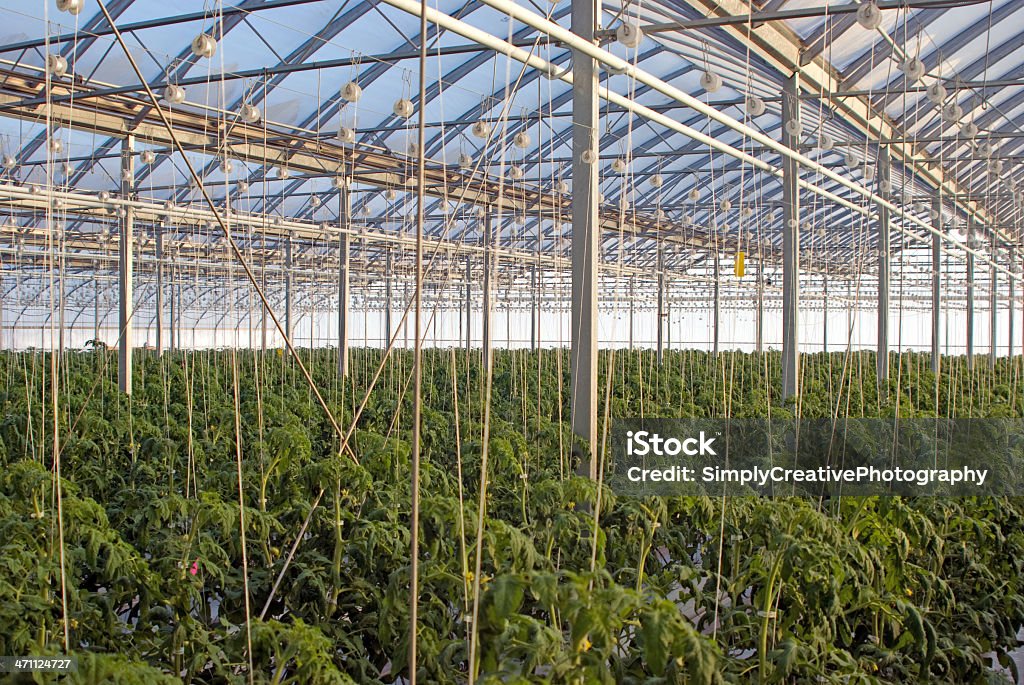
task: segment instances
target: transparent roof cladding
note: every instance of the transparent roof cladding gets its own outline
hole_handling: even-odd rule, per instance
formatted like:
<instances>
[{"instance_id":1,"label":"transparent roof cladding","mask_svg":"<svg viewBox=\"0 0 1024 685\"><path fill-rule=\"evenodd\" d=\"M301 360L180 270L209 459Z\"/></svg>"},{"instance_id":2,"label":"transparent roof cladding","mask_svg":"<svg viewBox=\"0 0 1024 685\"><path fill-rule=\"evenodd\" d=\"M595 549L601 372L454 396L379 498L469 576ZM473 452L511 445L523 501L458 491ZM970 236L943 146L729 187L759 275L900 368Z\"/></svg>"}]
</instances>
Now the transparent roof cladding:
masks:
<instances>
[{"instance_id":1,"label":"transparent roof cladding","mask_svg":"<svg viewBox=\"0 0 1024 685\"><path fill-rule=\"evenodd\" d=\"M802 141L810 157L870 185L879 137L908 146L893 162L894 192L913 198L927 196L930 180L942 175L983 204L1002 226L1016 225L1020 203L1002 198L1019 187L1024 101L1024 2L921 2L885 11L878 30L864 29L845 3L833 3L826 13L818 0L773 0L762 11L793 17L765 23L708 23L701 0L662 0L640 4L604 3L603 25L612 31L624 20L644 25L682 22L675 30L651 31L635 50L610 39L605 48L774 138L781 137L780 94L790 58L803 64L807 93L801 103ZM335 140L340 126L353 129L358 145L404 157L412 153L417 117L397 118L393 109L397 98L417 99L419 19L384 3L355 0L245 0L238 2L106 0L146 80L162 91L167 84L181 84L187 94L181 109L228 121L246 102L259 109L263 122L283 134ZM425 152L431 164L455 167L466 154L480 172L496 175L516 166L523 174L509 181L548 191L567 180L571 150L571 87L430 25ZM599 133L604 201L617 207L622 197L635 212L664 212L665 221L707 226L734 236L755 234L769 244L779 243L781 212L773 211L782 194L779 180L643 118L603 102ZM63 54L75 79L94 90L124 89L141 98L138 79L92 0L78 17L59 12L52 1L0 0L0 57L6 72L39 74L48 52ZM310 218L332 203L331 171L278 178L275 164L236 161L226 167L217 148L199 148L188 153L220 201L242 181L248 184L244 208ZM69 186L92 191L118 189L118 142L111 137L58 126ZM572 66L568 48L476 1L441 0L431 6L522 47L566 69ZM776 165L778 155L624 75L601 71L602 85ZM0 116L0 146L19 161L22 181L44 181L48 156L45 124ZM155 161L136 170L140 194L182 203L194 198L178 153L158 149ZM857 226L865 220L851 209L814 198L808 199L808 225ZM386 225L397 204L380 187L359 187L356 210ZM837 261L864 249L851 230L828 234L829 251ZM569 2L530 4L562 26L569 26ZM213 57L195 57L190 44L202 32L217 39ZM530 215L526 222L553 237L543 247L560 250L551 218ZM900 68L915 56L924 63L925 76L909 80ZM341 100L338 89L351 80L363 89L358 103ZM765 100L766 113L751 117L744 102L749 94ZM712 93L701 88L705 70L720 76L723 85ZM436 198L427 213L441 224L450 204ZM941 82L948 94L936 104L925 88ZM850 194L828 178L809 179L847 198ZM473 133L480 121L492 124L490 140ZM979 127L980 139L960 135L970 121ZM948 218L960 217L955 198L945 209ZM993 157L1007 160L1000 172L991 174ZM942 117L944 108L960 106L959 117ZM993 148L980 150L977 141L988 137ZM626 172L616 168L616 160L629 160ZM88 97L71 106L91 107ZM311 194L324 199L311 207Z\"/></svg>"}]
</instances>

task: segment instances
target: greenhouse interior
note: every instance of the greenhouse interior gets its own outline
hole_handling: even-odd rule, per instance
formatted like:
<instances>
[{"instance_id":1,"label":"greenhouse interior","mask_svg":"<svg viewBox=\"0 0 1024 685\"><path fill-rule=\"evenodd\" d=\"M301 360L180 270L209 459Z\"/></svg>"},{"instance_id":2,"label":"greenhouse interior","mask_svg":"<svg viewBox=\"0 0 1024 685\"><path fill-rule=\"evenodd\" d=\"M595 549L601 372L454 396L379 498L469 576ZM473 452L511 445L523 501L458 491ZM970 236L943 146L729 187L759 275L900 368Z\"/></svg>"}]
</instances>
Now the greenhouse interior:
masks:
<instances>
[{"instance_id":1,"label":"greenhouse interior","mask_svg":"<svg viewBox=\"0 0 1024 685\"><path fill-rule=\"evenodd\" d=\"M1015 0L240 0L0 0L0 392L0 683L463 684L1024 683L1024 2Z\"/></svg>"}]
</instances>

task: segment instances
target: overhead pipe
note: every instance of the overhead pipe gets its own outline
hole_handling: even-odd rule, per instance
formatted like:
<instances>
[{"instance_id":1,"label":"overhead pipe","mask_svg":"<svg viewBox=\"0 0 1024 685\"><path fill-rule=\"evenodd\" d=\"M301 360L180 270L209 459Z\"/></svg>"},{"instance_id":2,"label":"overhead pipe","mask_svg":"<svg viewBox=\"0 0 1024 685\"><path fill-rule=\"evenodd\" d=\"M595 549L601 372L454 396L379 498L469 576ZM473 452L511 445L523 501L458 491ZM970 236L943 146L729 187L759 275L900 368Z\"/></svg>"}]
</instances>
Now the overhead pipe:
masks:
<instances>
[{"instance_id":1,"label":"overhead pipe","mask_svg":"<svg viewBox=\"0 0 1024 685\"><path fill-rule=\"evenodd\" d=\"M7 199L15 203L26 200L42 203L60 201L57 209L71 214L76 209L90 208L107 211L120 207L125 209L132 207L147 214L152 222L162 221L164 217L181 224L216 223L216 215L208 209L186 204L170 204L137 198L133 200L118 196L102 198L99 193L89 193L59 189L43 185L21 185L13 183L0 183L0 200ZM262 229L265 234L270 227L281 234L279 238L289 231L300 237L315 239L326 238L346 231L329 226L325 228L327 222L302 220L283 216L240 211L232 209L229 215L235 224ZM368 230L365 224L358 231L347 228L347 233L366 237L379 242L390 242L412 245L415 241L396 232ZM446 249L456 253L483 253L483 247L459 242L427 237L428 241L448 244ZM548 258L535 256L537 252L501 247L501 254L517 261ZM657 234L639 232L626 235L631 240L658 239ZM693 246L700 247L704 239L692 236L685 241ZM552 264L561 265L558 257L550 257ZM92 215L98 221L104 217ZM21 206L31 209L26 203Z\"/></svg>"},{"instance_id":2,"label":"overhead pipe","mask_svg":"<svg viewBox=\"0 0 1024 685\"><path fill-rule=\"evenodd\" d=\"M95 195L39 187L35 192L28 188L7 184L0 184L0 198L8 198L13 201L24 200L48 201L59 200L65 204L59 210L69 212L76 208L86 208L108 210L119 208L140 210L154 222L160 221L162 217L168 217L168 223L182 225L205 224L215 220L213 212L191 206L179 205L167 206L157 202L119 197L101 199ZM233 224L265 229L270 228L282 234L272 236L283 240L286 233L293 232L297 238L322 239L343 234L365 238L383 243L412 244L413 240L396 232L344 229L330 225L324 227L322 222L311 222L232 211L230 215ZM484 254L484 247L465 243L456 244L448 241L446 247L453 255L468 254ZM536 259L536 252L496 246L508 259L525 262ZM552 255L549 259L553 267L567 267L570 260ZM442 240L427 238L431 244L447 242ZM99 222L106 217L90 215ZM636 274L644 273L642 269L634 268Z\"/></svg>"},{"instance_id":3,"label":"overhead pipe","mask_svg":"<svg viewBox=\"0 0 1024 685\"><path fill-rule=\"evenodd\" d=\"M543 16L517 5L511 0L481 0L486 4L516 20L533 27L551 38L588 55L608 66L612 72L624 74L746 136L796 161L810 170L818 172L856 192L880 206L886 206L903 218L904 211L873 192L818 163L795 150L776 141L770 137L720 111L625 60L582 38ZM929 230L936 232L930 225L907 214L911 221ZM969 215L978 216L976 212L968 212ZM812 192L819 192L810 186Z\"/></svg>"},{"instance_id":4,"label":"overhead pipe","mask_svg":"<svg viewBox=\"0 0 1024 685\"><path fill-rule=\"evenodd\" d=\"M857 12L860 7L860 2L849 3L756 12L744 15L712 16L688 20L652 24L641 27L645 33L662 33L734 25L758 24L773 21L823 17L828 17ZM963 7L985 3L989 0L962 0L958 2L947 0L879 0L876 4L880 10L900 9L904 10L917 9ZM614 36L614 31L602 31L600 37Z\"/></svg>"},{"instance_id":5,"label":"overhead pipe","mask_svg":"<svg viewBox=\"0 0 1024 685\"><path fill-rule=\"evenodd\" d=\"M959 249L976 257L1012 278L1019 278L1007 269L989 260L987 256L965 245L960 245L934 227L866 188L704 103L692 96L667 83L536 13L520 7L508 0L481 0L486 4L515 20L531 26L547 36L605 64L613 73L626 75L765 146L795 161L806 168L834 181L881 207L886 207L902 219L918 226L957 246L957 251L949 251L960 259ZM429 22L455 33L571 85L573 81L572 72L454 17L428 7L425 11ZM780 178L782 170L708 135L689 127L602 86L599 90L600 97L712 148ZM871 216L870 210L802 179L799 186L865 216ZM387 4L418 17L425 10L414 0L384 0ZM900 232L915 239L921 238L900 226Z\"/></svg>"},{"instance_id":6,"label":"overhead pipe","mask_svg":"<svg viewBox=\"0 0 1024 685\"><path fill-rule=\"evenodd\" d=\"M188 205L174 205L169 207L159 202L119 197L101 199L95 194L59 190L38 186L34 189L10 184L0 184L0 198L12 201L63 202L58 211L70 213L75 209L115 210L119 208L136 211L135 220L156 224L166 220L168 224L180 227L209 223L215 221L213 212ZM323 222L311 222L233 211L229 215L233 225L255 228L276 239L285 240L286 234L291 233L297 238L326 239L345 234L384 244L414 245L414 238L397 232L343 228ZM554 255L539 255L536 251L493 245L493 252L510 262L522 264L538 263L554 269L569 269L570 259ZM443 244L442 250L453 257L464 255L483 255L487 252L484 246L429 237L424 237L427 245ZM601 263L602 272L624 275L647 275L647 267ZM113 221L115 216L106 217L89 214L96 221ZM68 251L66 256L73 257L75 253ZM41 255L51 254L44 250Z\"/></svg>"}]
</instances>

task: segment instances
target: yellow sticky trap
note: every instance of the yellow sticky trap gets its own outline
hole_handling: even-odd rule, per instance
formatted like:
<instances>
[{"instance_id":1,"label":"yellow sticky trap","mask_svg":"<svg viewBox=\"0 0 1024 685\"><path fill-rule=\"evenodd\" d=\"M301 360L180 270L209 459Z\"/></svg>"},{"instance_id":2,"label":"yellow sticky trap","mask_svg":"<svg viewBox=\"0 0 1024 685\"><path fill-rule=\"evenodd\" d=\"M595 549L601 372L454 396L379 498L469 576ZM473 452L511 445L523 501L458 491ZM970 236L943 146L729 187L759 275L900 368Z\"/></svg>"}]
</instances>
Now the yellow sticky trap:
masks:
<instances>
[{"instance_id":1,"label":"yellow sticky trap","mask_svg":"<svg viewBox=\"0 0 1024 685\"><path fill-rule=\"evenodd\" d=\"M739 251L736 256L734 264L734 270L735 276L739 277L743 277L745 273L745 252Z\"/></svg>"}]
</instances>

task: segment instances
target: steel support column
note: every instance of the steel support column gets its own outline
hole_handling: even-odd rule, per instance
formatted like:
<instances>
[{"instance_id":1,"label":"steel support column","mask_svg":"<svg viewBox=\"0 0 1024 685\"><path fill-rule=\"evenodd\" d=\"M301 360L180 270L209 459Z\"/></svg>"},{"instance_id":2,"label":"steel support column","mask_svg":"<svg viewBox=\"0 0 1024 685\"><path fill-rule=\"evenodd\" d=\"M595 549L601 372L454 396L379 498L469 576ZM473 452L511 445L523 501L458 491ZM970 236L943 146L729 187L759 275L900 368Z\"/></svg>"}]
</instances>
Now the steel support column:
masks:
<instances>
[{"instance_id":1,"label":"steel support column","mask_svg":"<svg viewBox=\"0 0 1024 685\"><path fill-rule=\"evenodd\" d=\"M539 353L543 343L544 327L542 321L542 307L544 300L543 296L545 285L544 272L542 269L537 272L537 280L538 286L536 296L536 301L537 349Z\"/></svg>"},{"instance_id":2,"label":"steel support column","mask_svg":"<svg viewBox=\"0 0 1024 685\"><path fill-rule=\"evenodd\" d=\"M438 329L441 328L443 332L444 322L443 316L445 311L444 306L436 305L435 304L429 317L429 322L431 329L431 338L433 347L438 347Z\"/></svg>"},{"instance_id":3,"label":"steel support column","mask_svg":"<svg viewBox=\"0 0 1024 685\"><path fill-rule=\"evenodd\" d=\"M512 338L511 315L512 308L507 290L505 294L506 306L506 349L511 349Z\"/></svg>"},{"instance_id":4,"label":"steel support column","mask_svg":"<svg viewBox=\"0 0 1024 685\"><path fill-rule=\"evenodd\" d=\"M156 226L156 243L155 247L156 255L156 314L155 318L156 334L155 348L158 357L162 356L164 345L164 332L165 328L164 313L164 273L163 226Z\"/></svg>"},{"instance_id":5,"label":"steel support column","mask_svg":"<svg viewBox=\"0 0 1024 685\"><path fill-rule=\"evenodd\" d=\"M941 367L941 262L941 236L932 234L932 276L931 280L932 292L931 302L932 306L931 313L931 368L934 374L940 373ZM936 228L941 228L941 219L942 205L941 196L937 195L933 200L933 216L939 218L935 219Z\"/></svg>"},{"instance_id":6,"label":"steel support column","mask_svg":"<svg viewBox=\"0 0 1024 685\"><path fill-rule=\"evenodd\" d=\"M186 346L185 339L186 316L188 309L188 304L184 297L186 289L180 281L178 287L177 337L180 349ZM195 332L198 322L198 317L196 323L191 326L191 340L190 345L194 350L196 341ZM193 290L192 304L196 304L197 291Z\"/></svg>"},{"instance_id":7,"label":"steel support column","mask_svg":"<svg viewBox=\"0 0 1024 685\"><path fill-rule=\"evenodd\" d=\"M825 274L823 277L822 290L822 349L824 353L828 354L828 318L829 314L828 301L829 294L828 287L828 278Z\"/></svg>"},{"instance_id":8,"label":"steel support column","mask_svg":"<svg viewBox=\"0 0 1024 685\"><path fill-rule=\"evenodd\" d=\"M261 301L261 349L264 354L267 350L268 338L268 308L266 304ZM261 267L261 288L266 295L267 292L266 265L265 261ZM181 345L180 330L178 339L179 345Z\"/></svg>"},{"instance_id":9,"label":"steel support column","mask_svg":"<svg viewBox=\"0 0 1024 685\"><path fill-rule=\"evenodd\" d=\"M472 292L471 288L472 280L472 268L471 259L468 255L466 259L465 282L464 303L465 346L467 354L470 352L472 344L472 327L471 323L472 311Z\"/></svg>"},{"instance_id":10,"label":"steel support column","mask_svg":"<svg viewBox=\"0 0 1024 685\"><path fill-rule=\"evenodd\" d=\"M758 267L757 297L755 319L755 349L758 354L763 353L763 330L764 308L764 285L763 262L759 262Z\"/></svg>"},{"instance_id":11,"label":"steel support column","mask_svg":"<svg viewBox=\"0 0 1024 685\"><path fill-rule=\"evenodd\" d=\"M100 308L100 282L98 278L94 278L94 321L93 328L94 332L93 341L99 341L100 337L100 318L99 314ZM94 274L98 274L99 266L99 262L94 260L92 266ZM11 347L13 350L14 343L12 330L11 343Z\"/></svg>"},{"instance_id":12,"label":"steel support column","mask_svg":"<svg viewBox=\"0 0 1024 685\"><path fill-rule=\"evenodd\" d=\"M405 314L408 304L411 300L409 286L408 282L404 282L402 292L402 301L406 304L403 307L403 312L402 327L403 339L402 350L410 349L409 340L410 317Z\"/></svg>"},{"instance_id":13,"label":"steel support column","mask_svg":"<svg viewBox=\"0 0 1024 685\"><path fill-rule=\"evenodd\" d=\"M385 302L383 347L387 348L390 344L393 333L392 326L392 309L393 285L392 281L393 263L393 255L389 247L387 249L385 267Z\"/></svg>"},{"instance_id":14,"label":"steel support column","mask_svg":"<svg viewBox=\"0 0 1024 685\"><path fill-rule=\"evenodd\" d=\"M1015 306L1015 278L1009 278L1008 281L1008 357L1012 362L1015 352L1015 319L1016 315ZM1016 260L1016 249L1011 245L1008 249L1008 267L1016 273L1017 269Z\"/></svg>"},{"instance_id":15,"label":"steel support column","mask_svg":"<svg viewBox=\"0 0 1024 685\"><path fill-rule=\"evenodd\" d=\"M488 369L493 360L492 356L493 336L492 324L494 261L493 248L495 225L494 218L489 212L484 220L484 242L485 246L484 255L482 317L482 363L484 369Z\"/></svg>"},{"instance_id":16,"label":"steel support column","mask_svg":"<svg viewBox=\"0 0 1024 685\"><path fill-rule=\"evenodd\" d=\"M990 295L989 299L990 311L990 335L989 368L994 369L997 355L998 339L998 333L997 329L998 319L998 300L997 296L998 284L997 270L993 264L990 270ZM990 246L991 244L990 257L993 263L998 262L998 247L994 232L991 235Z\"/></svg>"},{"instance_id":17,"label":"steel support column","mask_svg":"<svg viewBox=\"0 0 1024 685\"><path fill-rule=\"evenodd\" d=\"M169 290L168 294L169 306L168 328L169 336L169 348L172 352L178 349L180 345L177 334L176 321L177 297L176 289L177 271L176 261L173 256L174 252L172 247L172 256L170 264L169 277Z\"/></svg>"},{"instance_id":18,"label":"steel support column","mask_svg":"<svg viewBox=\"0 0 1024 685\"><path fill-rule=\"evenodd\" d=\"M671 280L666 272L665 279L665 346L666 350L672 350L672 326L671 287Z\"/></svg>"},{"instance_id":19,"label":"steel support column","mask_svg":"<svg viewBox=\"0 0 1024 685\"><path fill-rule=\"evenodd\" d=\"M591 456L582 460L578 470L581 475L597 478L596 463L592 453L597 449L597 285L600 250L600 230L598 224L598 167L589 156L597 158L599 133L598 72L594 59L577 50L573 56L573 83L572 90L573 126L572 197L571 204L572 226L571 251L572 275L571 354L571 399L573 432L589 444ZM571 31L584 40L594 43L597 18L597 4L592 0L571 0Z\"/></svg>"},{"instance_id":20,"label":"steel support column","mask_svg":"<svg viewBox=\"0 0 1024 685\"><path fill-rule=\"evenodd\" d=\"M665 307L665 278L664 267L665 263L663 251L665 247L658 245L657 268L657 299L656 322L656 339L657 361L659 365L663 362L664 348Z\"/></svg>"},{"instance_id":21,"label":"steel support column","mask_svg":"<svg viewBox=\"0 0 1024 685\"><path fill-rule=\"evenodd\" d=\"M59 289L58 298L58 345L57 350L62 357L63 355L66 343L66 337L65 333L66 325L66 297L67 295L63 268L61 268L56 284ZM61 227L58 242L58 252L63 254L65 250L65 229Z\"/></svg>"},{"instance_id":22,"label":"steel support column","mask_svg":"<svg viewBox=\"0 0 1024 685\"><path fill-rule=\"evenodd\" d=\"M628 314L629 318L628 325L628 332L629 350L633 352L635 344L634 340L635 296L635 282L633 277L631 277L629 291Z\"/></svg>"},{"instance_id":23,"label":"steel support column","mask_svg":"<svg viewBox=\"0 0 1024 685\"><path fill-rule=\"evenodd\" d=\"M537 273L536 264L531 267L531 350L536 351L539 346L538 334L539 330L538 322L539 310L537 287Z\"/></svg>"},{"instance_id":24,"label":"steel support column","mask_svg":"<svg viewBox=\"0 0 1024 685\"><path fill-rule=\"evenodd\" d=\"M974 254L969 251L966 255L966 276L967 280L966 287L966 344L967 366L968 370L973 370L974 366L974 320L975 316L974 303ZM973 220L969 220L967 234L968 245L973 248L977 245L976 236L976 228Z\"/></svg>"},{"instance_id":25,"label":"steel support column","mask_svg":"<svg viewBox=\"0 0 1024 685\"><path fill-rule=\"evenodd\" d=\"M349 314L351 298L350 285L350 236L348 232L351 227L350 216L351 207L348 182L339 190L339 216L340 222L339 251L338 294L338 373L340 378L347 378L349 371Z\"/></svg>"},{"instance_id":26,"label":"steel support column","mask_svg":"<svg viewBox=\"0 0 1024 685\"><path fill-rule=\"evenodd\" d=\"M783 294L782 301L783 311L782 394L783 400L799 394L799 249L800 203L798 180L799 166L793 159L786 156L783 161ZM784 83L782 107L782 144L794 149L798 148L800 119L799 108L799 72L795 72Z\"/></svg>"},{"instance_id":27,"label":"steel support column","mask_svg":"<svg viewBox=\"0 0 1024 685\"><path fill-rule=\"evenodd\" d=\"M119 390L130 395L132 390L132 359L133 345L132 332L133 304L134 208L129 204L124 209L119 232L119 246L118 361L118 376ZM128 135L122 142L121 167L121 198L132 198L134 191L134 136Z\"/></svg>"},{"instance_id":28,"label":"steel support column","mask_svg":"<svg viewBox=\"0 0 1024 685\"><path fill-rule=\"evenodd\" d=\"M716 358L719 354L720 340L721 300L720 285L720 257L717 250L714 256L714 276L713 293L714 297L713 326L713 354Z\"/></svg>"},{"instance_id":29,"label":"steel support column","mask_svg":"<svg viewBox=\"0 0 1024 685\"><path fill-rule=\"evenodd\" d=\"M854 302L852 285L848 279L846 289L846 295L848 304L846 312L847 326L847 345L851 344L853 340L854 328L854 309L859 306L859 297L858 302Z\"/></svg>"},{"instance_id":30,"label":"steel support column","mask_svg":"<svg viewBox=\"0 0 1024 685\"><path fill-rule=\"evenodd\" d=\"M285 332L288 340L292 340L293 336L293 302L292 298L293 284L293 275L292 271L293 261L293 239L290 233L286 236L285 243L285 271L284 275L285 283Z\"/></svg>"},{"instance_id":31,"label":"steel support column","mask_svg":"<svg viewBox=\"0 0 1024 685\"><path fill-rule=\"evenodd\" d=\"M891 270L890 251L890 210L884 206L880 206L878 212L877 235L878 263L878 293L876 366L877 380L880 390L886 388L889 374L889 323ZM891 166L889 149L884 146L880 149L877 164L877 179L884 198L888 199L891 195Z\"/></svg>"}]
</instances>

